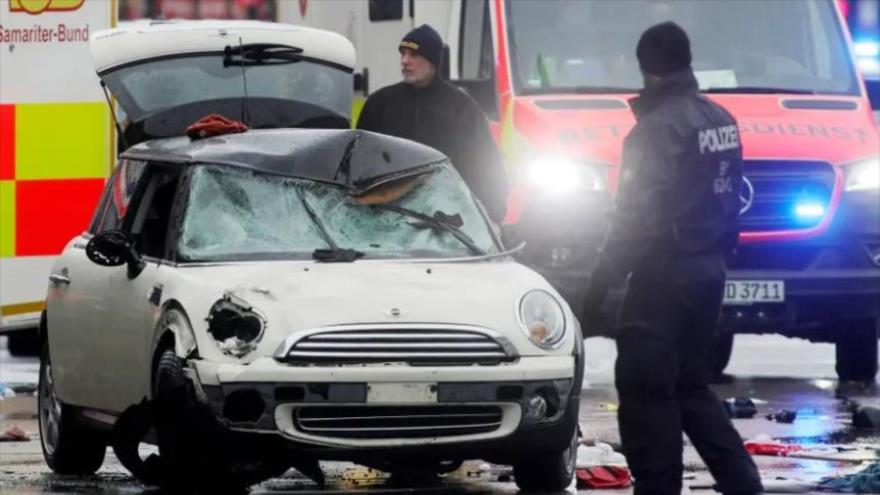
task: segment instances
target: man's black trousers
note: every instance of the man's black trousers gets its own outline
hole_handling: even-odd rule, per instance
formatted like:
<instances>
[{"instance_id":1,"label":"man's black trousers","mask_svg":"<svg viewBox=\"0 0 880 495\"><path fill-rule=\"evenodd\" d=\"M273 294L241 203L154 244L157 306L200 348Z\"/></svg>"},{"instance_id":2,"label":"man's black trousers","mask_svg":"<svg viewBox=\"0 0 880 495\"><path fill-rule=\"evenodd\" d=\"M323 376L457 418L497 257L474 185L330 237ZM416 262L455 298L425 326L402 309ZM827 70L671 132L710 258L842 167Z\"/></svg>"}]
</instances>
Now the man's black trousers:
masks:
<instances>
[{"instance_id":1,"label":"man's black trousers","mask_svg":"<svg viewBox=\"0 0 880 495\"><path fill-rule=\"evenodd\" d=\"M762 491L757 469L718 398L709 388L714 338L722 300L725 275L724 258L719 254L694 256L672 255L659 257L632 274L618 321L617 342L616 384L620 402L618 417L624 453L636 481L635 495L679 494L682 487L682 431L686 434L708 466L721 491L726 494L754 494Z\"/></svg>"}]
</instances>

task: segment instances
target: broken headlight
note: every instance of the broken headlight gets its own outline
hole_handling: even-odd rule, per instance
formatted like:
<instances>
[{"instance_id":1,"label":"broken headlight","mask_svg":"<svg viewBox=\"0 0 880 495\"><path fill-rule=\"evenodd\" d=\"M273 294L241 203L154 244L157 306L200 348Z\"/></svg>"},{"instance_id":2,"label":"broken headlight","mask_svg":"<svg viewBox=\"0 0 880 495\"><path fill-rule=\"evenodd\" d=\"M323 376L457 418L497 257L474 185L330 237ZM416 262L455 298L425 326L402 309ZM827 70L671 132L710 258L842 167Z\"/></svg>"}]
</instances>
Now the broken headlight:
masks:
<instances>
[{"instance_id":1,"label":"broken headlight","mask_svg":"<svg viewBox=\"0 0 880 495\"><path fill-rule=\"evenodd\" d=\"M244 301L227 293L213 305L206 320L208 324L208 332L216 340L219 347L225 354L235 357L241 357L256 349L265 332L266 320L264 316Z\"/></svg>"}]
</instances>

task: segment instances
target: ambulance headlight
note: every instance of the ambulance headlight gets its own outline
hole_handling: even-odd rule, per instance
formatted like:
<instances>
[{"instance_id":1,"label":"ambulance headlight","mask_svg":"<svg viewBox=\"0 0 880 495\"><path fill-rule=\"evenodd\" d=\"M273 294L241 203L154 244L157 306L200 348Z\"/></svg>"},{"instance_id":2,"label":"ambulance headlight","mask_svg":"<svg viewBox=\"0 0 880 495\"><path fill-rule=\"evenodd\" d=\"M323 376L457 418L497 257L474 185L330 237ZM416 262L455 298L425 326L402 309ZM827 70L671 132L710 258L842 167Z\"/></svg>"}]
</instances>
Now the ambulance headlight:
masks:
<instances>
[{"instance_id":1,"label":"ambulance headlight","mask_svg":"<svg viewBox=\"0 0 880 495\"><path fill-rule=\"evenodd\" d=\"M845 188L847 192L876 190L880 189L880 156L856 163L846 167L846 183Z\"/></svg>"},{"instance_id":2,"label":"ambulance headlight","mask_svg":"<svg viewBox=\"0 0 880 495\"><path fill-rule=\"evenodd\" d=\"M567 195L577 191L603 191L605 187L605 169L597 164L579 163L562 158L550 157L536 159L528 163L526 170L528 182L538 190L548 194Z\"/></svg>"},{"instance_id":3,"label":"ambulance headlight","mask_svg":"<svg viewBox=\"0 0 880 495\"><path fill-rule=\"evenodd\" d=\"M561 304L550 294L542 290L533 290L524 295L520 302L519 317L522 328L531 342L542 349L552 349L559 345L565 334L565 317Z\"/></svg>"}]
</instances>

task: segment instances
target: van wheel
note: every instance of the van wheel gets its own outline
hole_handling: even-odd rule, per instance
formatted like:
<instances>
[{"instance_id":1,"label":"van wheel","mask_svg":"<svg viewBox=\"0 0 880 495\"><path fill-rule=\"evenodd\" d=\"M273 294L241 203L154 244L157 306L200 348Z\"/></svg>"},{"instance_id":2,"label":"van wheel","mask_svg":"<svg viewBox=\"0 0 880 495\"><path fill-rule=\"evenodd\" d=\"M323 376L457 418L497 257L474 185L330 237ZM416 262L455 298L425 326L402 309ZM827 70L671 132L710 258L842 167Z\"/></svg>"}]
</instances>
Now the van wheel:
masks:
<instances>
[{"instance_id":1,"label":"van wheel","mask_svg":"<svg viewBox=\"0 0 880 495\"><path fill-rule=\"evenodd\" d=\"M837 329L836 336L836 371L840 381L850 381L873 382L878 372L878 332L880 332L880 319L866 319L864 320L849 320L840 324Z\"/></svg>"},{"instance_id":2,"label":"van wheel","mask_svg":"<svg viewBox=\"0 0 880 495\"><path fill-rule=\"evenodd\" d=\"M8 338L8 350L11 355L17 357L32 357L40 355L40 343L36 329L21 330L14 331L7 334Z\"/></svg>"},{"instance_id":3,"label":"van wheel","mask_svg":"<svg viewBox=\"0 0 880 495\"><path fill-rule=\"evenodd\" d=\"M514 480L521 491L533 493L559 492L564 490L571 484L575 471L578 445L577 428L574 428L569 446L560 452L553 452L544 454L536 453L528 461L518 463L513 466Z\"/></svg>"},{"instance_id":4,"label":"van wheel","mask_svg":"<svg viewBox=\"0 0 880 495\"><path fill-rule=\"evenodd\" d=\"M61 402L56 393L53 375L53 370L47 342L40 353L40 369L38 389L38 419L42 451L45 461L51 470L59 474L84 475L93 474L102 466L107 448L103 437L79 422L74 407Z\"/></svg>"},{"instance_id":5,"label":"van wheel","mask_svg":"<svg viewBox=\"0 0 880 495\"><path fill-rule=\"evenodd\" d=\"M735 334L732 332L722 332L716 335L713 354L712 369L713 377L717 379L722 376L731 359Z\"/></svg>"}]
</instances>

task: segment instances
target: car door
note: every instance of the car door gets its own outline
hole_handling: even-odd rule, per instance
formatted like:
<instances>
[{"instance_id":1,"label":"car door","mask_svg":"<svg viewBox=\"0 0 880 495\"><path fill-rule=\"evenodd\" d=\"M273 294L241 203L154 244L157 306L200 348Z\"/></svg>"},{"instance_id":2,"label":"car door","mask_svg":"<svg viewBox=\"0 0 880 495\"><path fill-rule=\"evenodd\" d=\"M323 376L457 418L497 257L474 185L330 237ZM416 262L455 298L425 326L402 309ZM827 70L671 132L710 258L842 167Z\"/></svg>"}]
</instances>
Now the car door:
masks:
<instances>
[{"instance_id":1,"label":"car door","mask_svg":"<svg viewBox=\"0 0 880 495\"><path fill-rule=\"evenodd\" d=\"M120 410L149 396L152 378L152 337L160 312L159 305L165 277L173 268L168 262L170 250L167 243L173 208L178 200L178 186L180 179L180 168L151 163L148 170L143 197L134 208L132 222L127 227L145 264L143 271L134 278L130 278L126 266L113 268L109 276L108 310L105 318L108 341L104 359L115 372L106 379L109 404L112 410Z\"/></svg>"},{"instance_id":2,"label":"car door","mask_svg":"<svg viewBox=\"0 0 880 495\"><path fill-rule=\"evenodd\" d=\"M122 228L128 215L128 205L141 182L145 166L144 162L122 161L106 186L102 200L89 231L71 241L56 262L51 271L47 301L48 340L56 388L61 400L72 404L103 409L107 404L107 385L116 371L109 366L106 359L107 348L112 346L113 336L108 334L104 318L111 312L109 294L112 290L110 284L112 268L102 267L91 262L86 255L86 245L93 235L103 231Z\"/></svg>"}]
</instances>

